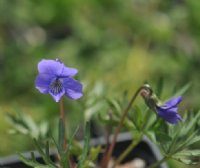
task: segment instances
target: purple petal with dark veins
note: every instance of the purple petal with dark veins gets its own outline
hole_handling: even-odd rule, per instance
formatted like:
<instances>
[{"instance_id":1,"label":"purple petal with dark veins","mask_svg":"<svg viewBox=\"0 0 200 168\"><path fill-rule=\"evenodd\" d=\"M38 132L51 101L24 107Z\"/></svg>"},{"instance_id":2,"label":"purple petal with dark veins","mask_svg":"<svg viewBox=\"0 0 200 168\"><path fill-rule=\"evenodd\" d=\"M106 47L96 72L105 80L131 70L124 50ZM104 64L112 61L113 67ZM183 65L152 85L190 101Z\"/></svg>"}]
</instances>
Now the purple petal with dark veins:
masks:
<instances>
[{"instance_id":1,"label":"purple petal with dark veins","mask_svg":"<svg viewBox=\"0 0 200 168\"><path fill-rule=\"evenodd\" d=\"M59 102L61 98L65 93L65 91L63 87L62 90L60 92L56 93L56 94L51 91L49 91L49 93L53 98L56 102Z\"/></svg>"}]
</instances>

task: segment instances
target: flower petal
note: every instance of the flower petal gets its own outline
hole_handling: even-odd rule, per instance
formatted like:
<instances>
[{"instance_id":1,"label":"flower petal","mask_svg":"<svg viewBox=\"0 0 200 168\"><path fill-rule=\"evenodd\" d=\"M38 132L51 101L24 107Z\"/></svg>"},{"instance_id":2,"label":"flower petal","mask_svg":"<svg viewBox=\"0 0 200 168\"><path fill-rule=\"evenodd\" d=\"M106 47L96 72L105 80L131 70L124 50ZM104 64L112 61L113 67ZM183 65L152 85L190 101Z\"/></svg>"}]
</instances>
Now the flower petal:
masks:
<instances>
[{"instance_id":1,"label":"flower petal","mask_svg":"<svg viewBox=\"0 0 200 168\"><path fill-rule=\"evenodd\" d=\"M182 100L182 96L178 96L180 97L173 98L169 100L166 102L165 103L165 104L167 108L171 108L177 106Z\"/></svg>"},{"instance_id":2,"label":"flower petal","mask_svg":"<svg viewBox=\"0 0 200 168\"><path fill-rule=\"evenodd\" d=\"M74 68L66 67L67 66L63 67L63 69L61 73L61 76L65 76L63 77L69 76L67 77L75 76L78 72L78 70Z\"/></svg>"},{"instance_id":3,"label":"flower petal","mask_svg":"<svg viewBox=\"0 0 200 168\"><path fill-rule=\"evenodd\" d=\"M53 98L56 102L59 102L61 98L65 93L65 91L63 87L62 90L58 93L57 94L53 93L50 89L49 92L49 93Z\"/></svg>"},{"instance_id":4,"label":"flower petal","mask_svg":"<svg viewBox=\"0 0 200 168\"><path fill-rule=\"evenodd\" d=\"M41 60L38 64L38 69L39 73L53 75L58 76L62 73L64 66L65 65L61 62L53 60L46 60L45 59Z\"/></svg>"},{"instance_id":5,"label":"flower petal","mask_svg":"<svg viewBox=\"0 0 200 168\"><path fill-rule=\"evenodd\" d=\"M171 112L176 113L178 112L178 107L167 108L164 106L165 107L161 106L156 108L169 113L169 112L173 113Z\"/></svg>"},{"instance_id":6,"label":"flower petal","mask_svg":"<svg viewBox=\"0 0 200 168\"><path fill-rule=\"evenodd\" d=\"M53 76L46 74L39 74L36 78L35 82L35 86L40 92L44 94L48 93L50 84L54 77L55 76Z\"/></svg>"},{"instance_id":7,"label":"flower petal","mask_svg":"<svg viewBox=\"0 0 200 168\"><path fill-rule=\"evenodd\" d=\"M157 109L158 111L158 116L159 116L168 122L172 124L176 124L179 120L182 120L181 116L177 113L178 108L177 110L177 108L173 108L169 110L164 110L159 108Z\"/></svg>"},{"instance_id":8,"label":"flower petal","mask_svg":"<svg viewBox=\"0 0 200 168\"><path fill-rule=\"evenodd\" d=\"M82 89L82 84L79 82L71 78L65 78L63 81L63 85L65 89L65 95L71 99L78 99L83 96Z\"/></svg>"}]
</instances>

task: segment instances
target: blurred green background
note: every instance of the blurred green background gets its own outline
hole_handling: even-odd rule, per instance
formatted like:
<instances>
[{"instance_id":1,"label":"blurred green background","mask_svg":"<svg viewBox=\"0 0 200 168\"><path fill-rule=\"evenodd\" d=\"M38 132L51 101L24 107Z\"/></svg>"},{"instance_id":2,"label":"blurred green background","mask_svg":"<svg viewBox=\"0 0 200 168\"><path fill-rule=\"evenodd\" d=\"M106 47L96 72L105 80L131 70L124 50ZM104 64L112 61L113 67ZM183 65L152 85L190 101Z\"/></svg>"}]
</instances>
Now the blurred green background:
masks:
<instances>
[{"instance_id":1,"label":"blurred green background","mask_svg":"<svg viewBox=\"0 0 200 168\"><path fill-rule=\"evenodd\" d=\"M67 65L79 69L79 79L85 83L93 84L100 80L106 87L106 96L120 96L124 90L128 90L129 94L146 81L148 81L153 87L159 79L164 78L165 84L165 89L164 94L169 96L175 85L178 88L191 81L193 85L184 99L184 108L193 109L199 109L200 70L200 1L196 0L110 0L0 0L0 156L4 156L15 153L17 151L24 151L32 148L30 139L19 135L12 135L8 134L9 125L5 119L5 114L14 112L17 107L23 111L31 115L38 122L45 119L50 120L58 114L58 104L54 103L51 97L46 95L42 95L34 88L34 81L37 74L37 64L42 58L51 59L59 58ZM81 108L82 101L73 102L67 99L66 103L68 107L70 115L75 123L80 121L83 115Z\"/></svg>"}]
</instances>

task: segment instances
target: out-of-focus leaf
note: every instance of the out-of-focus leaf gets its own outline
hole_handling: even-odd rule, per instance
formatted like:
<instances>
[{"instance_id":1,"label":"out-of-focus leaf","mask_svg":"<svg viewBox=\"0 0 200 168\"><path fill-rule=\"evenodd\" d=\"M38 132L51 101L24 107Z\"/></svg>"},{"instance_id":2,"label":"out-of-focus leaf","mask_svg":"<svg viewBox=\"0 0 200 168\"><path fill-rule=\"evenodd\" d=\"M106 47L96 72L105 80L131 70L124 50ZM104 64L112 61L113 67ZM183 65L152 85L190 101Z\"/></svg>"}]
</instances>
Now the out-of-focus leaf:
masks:
<instances>
[{"instance_id":1,"label":"out-of-focus leaf","mask_svg":"<svg viewBox=\"0 0 200 168\"><path fill-rule=\"evenodd\" d=\"M49 123L45 121L43 123L42 121L39 127L40 135L41 136L45 138L46 137L48 132L49 132Z\"/></svg>"},{"instance_id":2,"label":"out-of-focus leaf","mask_svg":"<svg viewBox=\"0 0 200 168\"><path fill-rule=\"evenodd\" d=\"M191 165L198 164L190 159L181 157L179 157L173 156L172 158L180 162L188 165Z\"/></svg>"},{"instance_id":3,"label":"out-of-focus leaf","mask_svg":"<svg viewBox=\"0 0 200 168\"><path fill-rule=\"evenodd\" d=\"M164 132L156 132L156 138L158 142L162 144L163 143L167 143L173 140L172 139L172 138Z\"/></svg>"},{"instance_id":4,"label":"out-of-focus leaf","mask_svg":"<svg viewBox=\"0 0 200 168\"><path fill-rule=\"evenodd\" d=\"M77 168L83 168L84 166L85 161L86 161L89 149L90 135L90 128L89 123L86 123L85 135L84 140L84 144L83 151L81 155L80 159L77 165Z\"/></svg>"},{"instance_id":5,"label":"out-of-focus leaf","mask_svg":"<svg viewBox=\"0 0 200 168\"><path fill-rule=\"evenodd\" d=\"M200 118L200 111L199 111L194 114L193 112L191 117L188 116L186 120L187 121L182 121L184 122L188 122L187 123L186 125L185 123L181 130L180 132L180 136L188 135L192 130L192 133L195 126L196 126L197 122ZM189 111L188 113L190 113Z\"/></svg>"},{"instance_id":6,"label":"out-of-focus leaf","mask_svg":"<svg viewBox=\"0 0 200 168\"><path fill-rule=\"evenodd\" d=\"M156 95L159 97L161 97L163 89L164 83L164 78L165 77L161 76L158 81L157 84L156 91Z\"/></svg>"},{"instance_id":7,"label":"out-of-focus leaf","mask_svg":"<svg viewBox=\"0 0 200 168\"><path fill-rule=\"evenodd\" d=\"M135 125L132 120L131 120L127 118L124 120L124 124L123 124L126 129L127 127L128 131L133 132L134 131L138 131Z\"/></svg>"},{"instance_id":8,"label":"out-of-focus leaf","mask_svg":"<svg viewBox=\"0 0 200 168\"><path fill-rule=\"evenodd\" d=\"M175 92L176 93L172 96L170 97L175 97L185 94L191 86L191 83L187 83L187 84L182 87L182 88Z\"/></svg>"},{"instance_id":9,"label":"out-of-focus leaf","mask_svg":"<svg viewBox=\"0 0 200 168\"><path fill-rule=\"evenodd\" d=\"M26 158L21 154L19 154L19 157L21 161L27 165L32 167L43 166L42 164L38 163L34 160L30 160Z\"/></svg>"},{"instance_id":10,"label":"out-of-focus leaf","mask_svg":"<svg viewBox=\"0 0 200 168\"><path fill-rule=\"evenodd\" d=\"M34 143L36 148L37 148L37 150L42 157L44 161L47 165L51 165L54 166L54 164L50 158L48 153L48 156L43 150L39 143L39 141L38 143L36 139L34 139ZM50 149L47 150L46 148L46 152L49 153L48 150ZM46 147L50 147L48 145L48 143Z\"/></svg>"},{"instance_id":11,"label":"out-of-focus leaf","mask_svg":"<svg viewBox=\"0 0 200 168\"><path fill-rule=\"evenodd\" d=\"M18 110L17 113L17 115L9 114L7 114L7 118L10 123L11 124L13 128L12 130L15 130L15 133L19 133L23 134L28 135L32 138L41 139L45 139L49 130L48 123L46 121L39 124L35 123L33 119L28 115Z\"/></svg>"},{"instance_id":12,"label":"out-of-focus leaf","mask_svg":"<svg viewBox=\"0 0 200 168\"><path fill-rule=\"evenodd\" d=\"M117 119L114 115L113 117L112 113L110 117L109 114L103 114L99 113L98 116L99 121L103 123L108 125L112 125L113 126L118 124L119 119Z\"/></svg>"},{"instance_id":13,"label":"out-of-focus leaf","mask_svg":"<svg viewBox=\"0 0 200 168\"><path fill-rule=\"evenodd\" d=\"M110 108L114 111L116 111L116 113L120 115L122 110L121 106L120 105L117 101L117 100L109 98L107 99L107 103L108 103Z\"/></svg>"},{"instance_id":14,"label":"out-of-focus leaf","mask_svg":"<svg viewBox=\"0 0 200 168\"><path fill-rule=\"evenodd\" d=\"M194 157L199 156L200 156L200 150L199 149L196 149L192 150L184 150L175 154L175 156L191 156L189 157L196 156Z\"/></svg>"},{"instance_id":15,"label":"out-of-focus leaf","mask_svg":"<svg viewBox=\"0 0 200 168\"><path fill-rule=\"evenodd\" d=\"M67 141L68 142L67 145L67 149L63 151L61 150L59 154L60 154L61 162L61 166L62 164L63 168L70 168L70 162L69 164L70 159L71 149L73 145L74 139L75 136L77 132L79 127L77 127L73 134Z\"/></svg>"},{"instance_id":16,"label":"out-of-focus leaf","mask_svg":"<svg viewBox=\"0 0 200 168\"><path fill-rule=\"evenodd\" d=\"M32 160L26 158L21 154L19 154L19 157L22 162L29 166L30 166L34 168L57 168L57 166L55 165L49 164L45 165L38 162L34 159L33 160L34 157L32 153Z\"/></svg>"},{"instance_id":17,"label":"out-of-focus leaf","mask_svg":"<svg viewBox=\"0 0 200 168\"><path fill-rule=\"evenodd\" d=\"M152 125L156 122L157 116L148 108L145 112L143 124L143 128L141 129L146 130L151 129Z\"/></svg>"},{"instance_id":18,"label":"out-of-focus leaf","mask_svg":"<svg viewBox=\"0 0 200 168\"><path fill-rule=\"evenodd\" d=\"M45 148L45 153L48 158L50 158L49 149L49 141L47 140Z\"/></svg>"},{"instance_id":19,"label":"out-of-focus leaf","mask_svg":"<svg viewBox=\"0 0 200 168\"><path fill-rule=\"evenodd\" d=\"M96 146L98 147L92 147L90 150L90 152L89 157L91 161L92 161L96 160L101 150L101 146Z\"/></svg>"},{"instance_id":20,"label":"out-of-focus leaf","mask_svg":"<svg viewBox=\"0 0 200 168\"><path fill-rule=\"evenodd\" d=\"M153 125L153 130L156 132L162 132L168 134L168 130L169 128L168 123L167 123L162 119L158 117L156 123L155 121L155 125Z\"/></svg>"},{"instance_id":21,"label":"out-of-focus leaf","mask_svg":"<svg viewBox=\"0 0 200 168\"><path fill-rule=\"evenodd\" d=\"M194 137L189 141L191 142L188 142L188 145L192 145L193 144L200 141L200 135L198 135Z\"/></svg>"},{"instance_id":22,"label":"out-of-focus leaf","mask_svg":"<svg viewBox=\"0 0 200 168\"><path fill-rule=\"evenodd\" d=\"M145 135L151 140L155 143L157 142L156 139L155 132L153 131L148 131L144 133L146 134Z\"/></svg>"},{"instance_id":23,"label":"out-of-focus leaf","mask_svg":"<svg viewBox=\"0 0 200 168\"><path fill-rule=\"evenodd\" d=\"M135 109L133 113L134 113L133 118L134 116L133 121L134 125L135 123L136 128L138 128L140 130L143 123L143 119L144 119L142 110L138 107L140 106L135 106Z\"/></svg>"}]
</instances>

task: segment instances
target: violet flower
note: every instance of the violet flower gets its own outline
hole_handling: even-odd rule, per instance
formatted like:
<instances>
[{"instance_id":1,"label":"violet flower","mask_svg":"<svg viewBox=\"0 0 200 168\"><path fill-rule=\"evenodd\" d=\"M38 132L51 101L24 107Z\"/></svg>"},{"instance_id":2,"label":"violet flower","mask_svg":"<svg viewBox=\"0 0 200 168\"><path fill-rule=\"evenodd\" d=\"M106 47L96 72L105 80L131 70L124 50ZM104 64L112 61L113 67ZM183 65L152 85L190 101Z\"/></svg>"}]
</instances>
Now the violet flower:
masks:
<instances>
[{"instance_id":1,"label":"violet flower","mask_svg":"<svg viewBox=\"0 0 200 168\"><path fill-rule=\"evenodd\" d=\"M59 101L63 95L64 97L64 95L73 100L78 99L83 96L82 89L82 84L76 80L72 79L71 77L77 74L78 70L74 68L70 68L65 66L61 61L57 60L48 60L42 59L38 64L38 71L39 73L35 81L35 85L36 87L41 93L46 94L50 94L56 102L60 102Z\"/></svg>"},{"instance_id":2,"label":"violet flower","mask_svg":"<svg viewBox=\"0 0 200 168\"><path fill-rule=\"evenodd\" d=\"M180 95L179 97L173 98L169 100L162 105L156 105L156 111L159 117L163 118L163 119L172 124L176 124L179 120L182 120L181 116L178 113L178 104L182 101L182 97Z\"/></svg>"}]
</instances>

